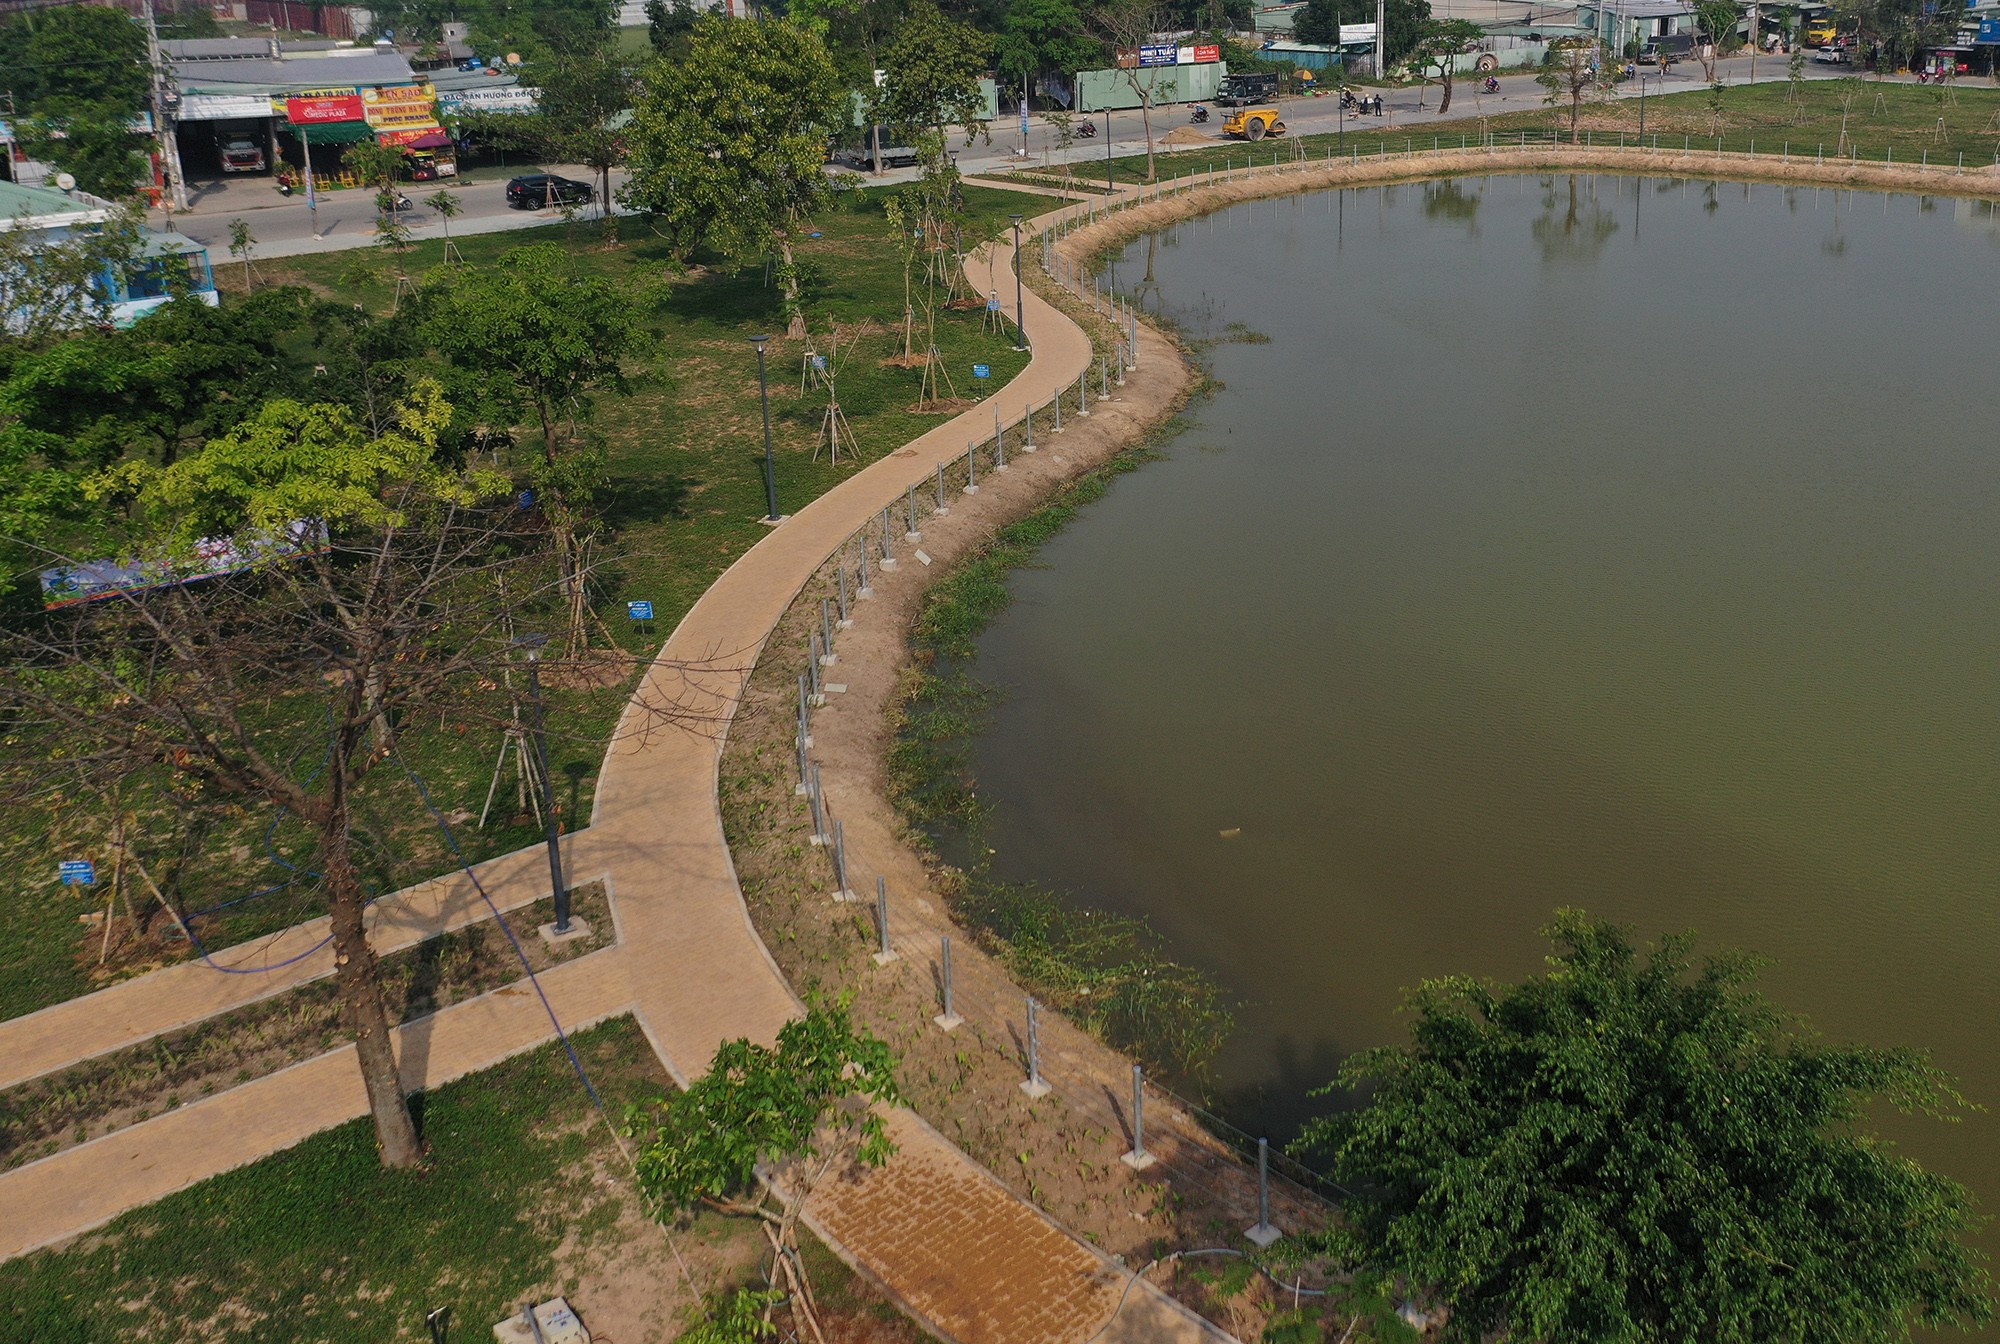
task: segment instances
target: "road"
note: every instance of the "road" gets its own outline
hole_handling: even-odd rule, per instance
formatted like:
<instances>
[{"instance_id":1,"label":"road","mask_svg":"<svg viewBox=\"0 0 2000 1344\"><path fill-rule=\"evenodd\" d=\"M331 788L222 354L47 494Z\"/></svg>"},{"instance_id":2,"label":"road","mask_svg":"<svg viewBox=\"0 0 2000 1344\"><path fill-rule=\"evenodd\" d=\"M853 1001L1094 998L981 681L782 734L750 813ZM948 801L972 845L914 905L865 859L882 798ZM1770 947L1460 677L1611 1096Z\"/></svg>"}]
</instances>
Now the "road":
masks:
<instances>
[{"instance_id":1,"label":"road","mask_svg":"<svg viewBox=\"0 0 2000 1344\"><path fill-rule=\"evenodd\" d=\"M190 211L172 216L173 228L208 245L215 263L227 261L231 221L240 218L252 227L258 258L364 248L374 243L374 195L361 189L322 192L315 222L301 196L280 197L270 177L259 175L193 184ZM1138 111L1112 113L1108 133L1102 115L1093 119L1100 132L1065 152L1056 147L1056 131L1042 116L1031 117L1024 160L1017 120L995 121L990 139L957 146L959 169L974 173L1025 163L1090 162L1142 149L1145 133ZM410 221L415 238L441 237L441 221L420 202L442 184L457 194L463 213L450 225L453 235L469 235L532 227L559 220L554 211L514 211L504 204L504 182L529 166L482 169L460 181L407 186L406 192L420 204ZM1535 110L1544 106L1545 92L1530 73L1503 73L1497 94L1485 94L1472 76L1457 81L1450 117L1455 119ZM1348 119L1351 126L1368 129L1416 127L1436 122L1440 89L1385 90L1384 116ZM1336 98L1285 99L1285 117L1294 134L1329 134L1342 125ZM1686 92L1704 86L1700 66L1688 62L1663 80L1656 69L1641 67L1646 94ZM1152 118L1156 146L1170 131L1189 124L1185 106L1155 108ZM1718 62L1718 74L1731 86L1749 82L1750 58L1736 57ZM1759 57L1756 70L1764 83L1786 78L1785 58ZM1832 78L1852 72L1851 68L1808 64L1809 78ZM916 177L913 169L868 178L871 183L890 185ZM551 165L548 170L588 182L592 173L577 166ZM1203 129L1215 142L1223 142L1219 113ZM170 221L156 210L151 222L164 228ZM1635 84L1621 91L1620 97L1637 97ZM614 194L625 175L613 172Z\"/></svg>"}]
</instances>

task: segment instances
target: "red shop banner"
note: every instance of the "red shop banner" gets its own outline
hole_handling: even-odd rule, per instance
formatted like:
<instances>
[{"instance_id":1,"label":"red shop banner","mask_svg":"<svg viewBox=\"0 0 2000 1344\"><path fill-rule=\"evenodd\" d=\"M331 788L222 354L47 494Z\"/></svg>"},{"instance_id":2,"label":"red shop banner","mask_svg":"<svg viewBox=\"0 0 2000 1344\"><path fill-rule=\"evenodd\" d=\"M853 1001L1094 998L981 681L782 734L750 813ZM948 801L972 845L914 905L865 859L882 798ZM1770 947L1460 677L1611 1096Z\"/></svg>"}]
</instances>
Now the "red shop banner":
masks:
<instances>
[{"instance_id":1,"label":"red shop banner","mask_svg":"<svg viewBox=\"0 0 2000 1344\"><path fill-rule=\"evenodd\" d=\"M1195 63L1211 63L1221 61L1219 44L1211 45L1196 45L1193 50Z\"/></svg>"},{"instance_id":2,"label":"red shop banner","mask_svg":"<svg viewBox=\"0 0 2000 1344\"><path fill-rule=\"evenodd\" d=\"M294 97L286 99L286 113L288 121L295 125L336 123L364 120L364 102L358 95L350 94L342 96Z\"/></svg>"},{"instance_id":3,"label":"red shop banner","mask_svg":"<svg viewBox=\"0 0 2000 1344\"><path fill-rule=\"evenodd\" d=\"M406 146L430 136L443 134L441 128L435 124L398 128L377 128L376 135L377 141L385 145Z\"/></svg>"}]
</instances>

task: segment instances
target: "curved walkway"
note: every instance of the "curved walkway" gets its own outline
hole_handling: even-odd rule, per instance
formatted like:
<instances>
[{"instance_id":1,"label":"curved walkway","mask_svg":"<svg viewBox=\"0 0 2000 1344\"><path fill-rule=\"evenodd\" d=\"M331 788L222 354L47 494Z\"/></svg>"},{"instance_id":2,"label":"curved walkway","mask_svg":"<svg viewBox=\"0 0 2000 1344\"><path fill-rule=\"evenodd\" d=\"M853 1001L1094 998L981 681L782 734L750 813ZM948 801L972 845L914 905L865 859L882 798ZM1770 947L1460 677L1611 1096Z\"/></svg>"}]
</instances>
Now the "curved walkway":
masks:
<instances>
[{"instance_id":1,"label":"curved walkway","mask_svg":"<svg viewBox=\"0 0 2000 1344\"><path fill-rule=\"evenodd\" d=\"M788 520L731 566L688 612L641 681L604 767L589 828L566 839L572 873L606 877L618 942L542 974L542 987L568 1027L632 1013L677 1078L701 1073L722 1041L744 1035L767 1042L800 1007L751 925L724 837L717 798L718 736L669 719L727 725L770 630L818 568L867 521L987 432L995 405L1009 414L1049 401L1092 362L1085 333L1030 290L1025 309L1035 348L1028 367L990 399L848 478ZM936 1332L968 1344L1027 1344L1087 1340L1218 1340L1226 1337L1143 1282L1127 1294L1128 1273L1018 1198L910 1111L890 1116L900 1151L885 1169L821 1186L807 1215L848 1258ZM0 1259L60 1241L218 1172L259 1159L367 1111L350 1046L0 1175ZM0 1026L0 1087L188 1024L328 972L324 949L275 974L219 976L200 964L170 968ZM533 994L519 984L446 1009L397 1032L405 1086L432 1087L544 1042L552 1033ZM381 947L400 946L485 913L462 873L381 901L373 918ZM510 908L540 897L539 851L525 850L481 866L481 879ZM322 935L310 924L222 957L262 966L309 949ZM976 290L999 287L1013 258L1010 246L966 263Z\"/></svg>"}]
</instances>

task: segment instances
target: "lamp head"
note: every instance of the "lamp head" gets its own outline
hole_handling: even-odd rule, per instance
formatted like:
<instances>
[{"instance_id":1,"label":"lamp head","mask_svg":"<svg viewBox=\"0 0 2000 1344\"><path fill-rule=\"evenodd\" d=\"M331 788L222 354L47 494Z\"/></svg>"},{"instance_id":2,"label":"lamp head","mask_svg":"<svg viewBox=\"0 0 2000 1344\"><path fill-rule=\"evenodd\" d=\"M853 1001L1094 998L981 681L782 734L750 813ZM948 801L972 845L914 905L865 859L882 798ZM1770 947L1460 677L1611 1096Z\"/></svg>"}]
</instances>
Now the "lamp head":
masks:
<instances>
[{"instance_id":1,"label":"lamp head","mask_svg":"<svg viewBox=\"0 0 2000 1344\"><path fill-rule=\"evenodd\" d=\"M760 354L764 352L766 345L770 338L769 334L760 334L749 338L750 343L755 347Z\"/></svg>"},{"instance_id":2,"label":"lamp head","mask_svg":"<svg viewBox=\"0 0 2000 1344\"><path fill-rule=\"evenodd\" d=\"M549 635L544 632L533 632L518 636L513 640L513 644L524 652L525 656L531 661L538 660L540 650L549 642Z\"/></svg>"}]
</instances>

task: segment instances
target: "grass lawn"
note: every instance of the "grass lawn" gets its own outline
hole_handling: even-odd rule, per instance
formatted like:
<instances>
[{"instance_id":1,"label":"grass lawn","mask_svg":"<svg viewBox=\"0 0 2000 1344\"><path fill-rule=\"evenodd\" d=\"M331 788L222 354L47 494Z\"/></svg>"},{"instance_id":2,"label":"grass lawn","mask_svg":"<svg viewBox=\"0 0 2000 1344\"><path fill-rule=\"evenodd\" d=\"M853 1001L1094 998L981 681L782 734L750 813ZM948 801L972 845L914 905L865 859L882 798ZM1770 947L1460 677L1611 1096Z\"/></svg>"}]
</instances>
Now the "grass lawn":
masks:
<instances>
[{"instance_id":1,"label":"grass lawn","mask_svg":"<svg viewBox=\"0 0 2000 1344\"><path fill-rule=\"evenodd\" d=\"M632 394L598 398L595 425L607 438L610 461L602 492L596 603L619 646L632 654L650 653L715 576L765 534L757 361L746 337L766 331L780 508L795 511L857 467L812 459L826 394L799 391L803 343L785 340L779 295L758 268L671 274L665 250L635 221L624 221L627 242L607 247L592 224L473 236L459 243L467 262L477 266L526 243L551 240L569 245L580 268L618 280L666 280L668 296L649 345L632 366ZM902 348L903 277L883 207L883 190L842 196L799 249L825 276L810 305L812 337L825 355L836 323L842 335L833 357L843 410L867 461L875 459L935 425L942 415L915 413L920 371L886 364ZM0 917L14 933L0 949L0 1018L17 1016L185 954L185 945L164 937L131 944L101 973L90 929L77 919L104 900L56 885L57 858L97 856L105 872L103 817L87 803L16 817L0 850L21 876L0 890ZM447 715L436 723L406 725L405 751L473 860L532 843L540 833L526 817L501 817L484 832L473 828L492 772L498 737ZM277 857L302 854L304 838L262 816L238 816L174 838L180 891L189 910L209 908L288 878ZM551 763L565 818L587 817L599 762L630 682L596 690L558 689L550 693ZM406 780L384 771L362 795L376 855L369 876L379 890L393 890L449 867L448 851ZM442 243L427 242L398 257L353 252L258 262L267 283L301 283L381 312L394 305L396 271L418 280L442 261ZM1007 335L983 329L980 311L939 313L936 342L960 397L973 397L972 364L991 365L990 388L1002 386L1025 362ZM202 931L209 943L226 945L319 912L309 883L295 883L282 892L214 911ZM974 236L997 232L1010 211L1045 209L1045 199L969 187L965 210ZM634 597L653 601L657 620L644 630L626 620L624 603ZM172 856L154 852L148 860L173 868ZM242 273L221 265L225 285Z\"/></svg>"},{"instance_id":2,"label":"grass lawn","mask_svg":"<svg viewBox=\"0 0 2000 1344\"><path fill-rule=\"evenodd\" d=\"M379 1167L369 1121L358 1119L253 1165L219 1176L120 1218L70 1245L0 1264L0 1313L8 1338L47 1344L90 1344L110 1340L306 1340L358 1344L425 1338L423 1313L437 1306L452 1306L456 1338L479 1339L493 1321L535 1292L574 1291L595 1257L610 1252L619 1232L635 1239L636 1206L627 1169L559 1046L550 1045L422 1097L421 1122L434 1157L422 1170L391 1172ZM625 1103L665 1090L666 1077L635 1023L621 1019L576 1035L577 1050L614 1116Z\"/></svg>"},{"instance_id":3,"label":"grass lawn","mask_svg":"<svg viewBox=\"0 0 2000 1344\"><path fill-rule=\"evenodd\" d=\"M1920 163L1980 166L1996 163L2000 90L1982 86L1949 89L1869 80L1811 80L1796 92L1781 78L1723 89L1719 115L1706 87L1645 98L1645 142L1662 148L1716 148L1718 135L1724 150L1810 158L1822 150L1829 159L1841 153L1843 122L1849 151L1864 162ZM1405 129L1383 128L1374 118L1349 123L1345 134L1319 134L1252 145L1244 141L1157 156L1161 176L1286 159L1301 142L1316 159L1333 147L1359 157L1479 144L1483 135L1534 138L1569 129L1567 106L1486 117L1471 115ZM1586 103L1578 130L1590 143L1639 144L1640 98L1628 83L1615 100ZM1112 161L1118 181L1144 181L1145 156L1128 154ZM1472 111L1471 79L1460 79L1454 91L1455 111ZM1078 165L1079 175L1103 180L1103 164Z\"/></svg>"}]
</instances>

